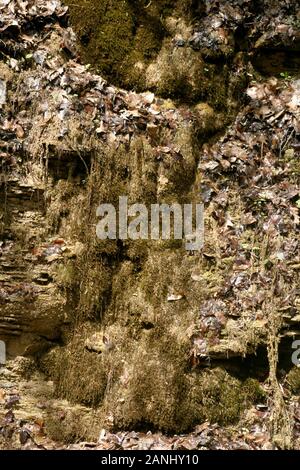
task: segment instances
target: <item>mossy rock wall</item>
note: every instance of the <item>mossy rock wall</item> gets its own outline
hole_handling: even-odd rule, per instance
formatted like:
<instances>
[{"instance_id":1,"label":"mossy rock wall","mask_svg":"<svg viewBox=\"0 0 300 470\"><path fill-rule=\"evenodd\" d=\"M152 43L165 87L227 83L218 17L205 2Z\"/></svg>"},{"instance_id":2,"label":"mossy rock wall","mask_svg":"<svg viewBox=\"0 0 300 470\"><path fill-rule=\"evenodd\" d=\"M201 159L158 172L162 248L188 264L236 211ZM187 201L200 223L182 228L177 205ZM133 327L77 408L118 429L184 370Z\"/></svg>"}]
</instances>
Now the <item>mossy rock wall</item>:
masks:
<instances>
[{"instance_id":1,"label":"mossy rock wall","mask_svg":"<svg viewBox=\"0 0 300 470\"><path fill-rule=\"evenodd\" d=\"M78 297L78 305L74 313L73 324L61 347L55 348L42 358L41 366L54 380L58 395L71 401L99 409L105 427L117 429L152 428L170 432L182 432L205 420L227 424L237 421L243 410L259 397L259 384L248 383L220 369L195 370L191 361L191 344L193 336L198 330L199 306L221 287L223 272L208 268L199 254L189 255L182 241L167 240L111 241L107 243L97 239L93 231L87 231L86 227L94 227L96 210L99 202L111 201L117 205L119 194L128 194L129 204L136 201L145 203L199 201L196 176L197 156L193 124L180 123L174 142L182 157L179 161L157 161L149 142L142 137L133 139L129 146L121 145L116 149L100 146L95 153L89 180L81 195L70 193L68 201L69 215L61 229L60 236L77 238L83 247L81 253L64 266L65 272L59 269L58 274L62 286ZM49 206L48 213L54 215L59 184L53 190L54 207ZM205 112L208 127L212 109L203 104L198 111ZM207 341L214 345L214 333L207 331ZM172 296L178 297L178 301L172 301Z\"/></svg>"},{"instance_id":2,"label":"mossy rock wall","mask_svg":"<svg viewBox=\"0 0 300 470\"><path fill-rule=\"evenodd\" d=\"M126 75L134 63L148 61L154 57L160 50L162 39L166 33L164 25L164 18L173 11L175 2L168 0L150 2L142 0L137 1L123 0L86 0L74 2L67 0L65 2L70 9L71 24L74 26L80 40L82 57L84 61L95 65L101 73L108 77L113 77L119 84L126 81Z\"/></svg>"},{"instance_id":3,"label":"mossy rock wall","mask_svg":"<svg viewBox=\"0 0 300 470\"><path fill-rule=\"evenodd\" d=\"M276 370L280 371L278 342L283 335L293 336L299 322L298 208L297 109L299 86L285 71L280 79L262 80L252 67L249 43L254 40L258 49L269 43L261 20L230 6L270 5L275 18L274 0L259 2L161 1L123 0L66 2L80 42L81 60L73 34L62 17L44 17L32 36L33 17L21 18L20 35L11 35L11 23L5 19L7 28L2 31L10 43L2 59L9 62L0 71L9 102L3 105L3 168L0 213L2 282L0 291L2 340L9 336L8 353L33 356L55 386L56 395L77 404L79 427L67 412L63 438L66 442L90 436L78 428L87 427L86 409L95 416L90 425L99 429L149 429L180 433L206 420L226 425L239 419L245 409L264 397L254 377L265 380L269 371L268 396L279 394ZM97 240L97 208L101 202L117 204L123 194L130 203L205 203L205 242L202 252L188 253L181 240ZM286 378L293 394L299 391L298 370L292 370ZM47 420L56 440L62 430L53 417ZM281 44L294 38L291 20L282 39ZM282 398L276 411L278 420L284 409ZM256 354L263 359L259 368L253 358ZM287 136L282 123L289 123L291 132ZM130 92L111 86L110 82L128 88ZM133 93L150 89L156 93ZM246 22L252 33L242 29ZM96 68L108 81L95 74ZM255 79L246 91L249 79Z\"/></svg>"},{"instance_id":4,"label":"mossy rock wall","mask_svg":"<svg viewBox=\"0 0 300 470\"><path fill-rule=\"evenodd\" d=\"M195 50L190 46L194 23L205 14L205 6L203 2L185 1L156 0L149 2L145 0L132 1L128 0L93 0L76 1L64 0L70 11L70 23L76 31L79 41L82 61L91 65L111 82L123 87L142 91L150 89L163 96L186 102L208 101L212 106L227 111L234 107L233 100L237 98L240 89L244 86L245 76L241 63L234 65L234 42L223 49L216 49L215 56L208 58L206 52ZM234 73L237 68L238 74Z\"/></svg>"}]
</instances>

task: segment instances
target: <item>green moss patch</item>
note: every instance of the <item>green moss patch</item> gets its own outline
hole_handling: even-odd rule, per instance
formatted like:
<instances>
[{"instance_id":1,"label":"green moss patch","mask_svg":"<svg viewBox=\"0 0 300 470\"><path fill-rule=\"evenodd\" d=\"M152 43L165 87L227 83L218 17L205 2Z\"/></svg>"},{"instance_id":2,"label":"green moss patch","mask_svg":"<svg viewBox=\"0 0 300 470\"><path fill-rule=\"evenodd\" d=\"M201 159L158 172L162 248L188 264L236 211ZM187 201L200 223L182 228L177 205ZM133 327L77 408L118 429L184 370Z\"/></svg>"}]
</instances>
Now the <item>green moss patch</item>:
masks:
<instances>
[{"instance_id":1,"label":"green moss patch","mask_svg":"<svg viewBox=\"0 0 300 470\"><path fill-rule=\"evenodd\" d=\"M125 0L80 0L76 2L65 0L65 3L69 6L71 23L78 35L81 47L81 53L84 61L96 66L99 72L107 77L113 77L116 83L126 83L131 78L139 85L140 80L138 66L133 73L132 67L139 62L146 63L158 53L165 31L163 19L172 12L175 3L169 0L148 2L144 0L135 1Z\"/></svg>"},{"instance_id":2,"label":"green moss patch","mask_svg":"<svg viewBox=\"0 0 300 470\"><path fill-rule=\"evenodd\" d=\"M87 441L96 441L99 435L99 421L96 413L88 409L78 405L77 406L69 407L67 403L62 402L61 406L50 406L46 411L44 420L45 424L45 431L48 437L59 443L67 444L79 442L84 440Z\"/></svg>"},{"instance_id":3,"label":"green moss patch","mask_svg":"<svg viewBox=\"0 0 300 470\"><path fill-rule=\"evenodd\" d=\"M190 375L186 373L183 362L178 361L176 364L168 362L167 352L159 357L150 351L140 356L141 366L134 374L130 373L130 380L125 387L120 387L115 393L110 395L111 404L107 407L114 419L115 428L146 428L150 426L165 432L183 432L191 430L195 425L207 420L211 422L226 425L236 422L240 417L242 412L261 396L259 385L240 382L222 369L214 369ZM182 351L178 351L178 358L182 356Z\"/></svg>"},{"instance_id":4,"label":"green moss patch","mask_svg":"<svg viewBox=\"0 0 300 470\"><path fill-rule=\"evenodd\" d=\"M101 403L104 395L107 384L107 365L102 355L89 351L85 346L85 342L91 330L90 326L87 324L81 326L80 330L77 330L67 347L53 349L49 353L45 355L41 363L42 370L53 378L56 388L56 394L73 402L91 406Z\"/></svg>"},{"instance_id":5,"label":"green moss patch","mask_svg":"<svg viewBox=\"0 0 300 470\"><path fill-rule=\"evenodd\" d=\"M288 374L286 378L286 382L288 386L292 392L293 393L297 395L300 394L300 369L297 367L293 367Z\"/></svg>"}]
</instances>

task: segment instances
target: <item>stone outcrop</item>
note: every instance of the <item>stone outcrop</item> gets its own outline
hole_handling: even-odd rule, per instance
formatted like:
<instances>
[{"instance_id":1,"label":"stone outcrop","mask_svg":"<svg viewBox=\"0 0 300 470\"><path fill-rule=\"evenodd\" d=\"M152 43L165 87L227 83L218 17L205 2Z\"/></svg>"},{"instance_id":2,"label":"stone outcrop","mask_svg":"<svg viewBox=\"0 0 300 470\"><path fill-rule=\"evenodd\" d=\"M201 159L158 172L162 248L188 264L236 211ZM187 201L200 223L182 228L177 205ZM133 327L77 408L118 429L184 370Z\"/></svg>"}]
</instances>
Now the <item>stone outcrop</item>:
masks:
<instances>
[{"instance_id":1,"label":"stone outcrop","mask_svg":"<svg viewBox=\"0 0 300 470\"><path fill-rule=\"evenodd\" d=\"M252 2L187 2L174 8L167 2L111 2L107 10L103 2L84 2L86 13L83 26L82 2L70 4L70 19L79 39L67 24L67 9L58 2L36 2L31 6L12 1L0 4L3 19L0 30L1 181L0 192L0 339L6 342L9 355L33 356L39 369L54 381L56 393L70 401L97 408L97 425L114 429L149 427L170 432L183 432L206 420L226 425L237 420L250 405L264 399L263 386L271 396L276 387L276 376L272 378L273 392L263 382L279 359L278 345L283 337L288 352L299 327L299 86L297 60L293 54L299 48L299 25L294 1L283 7L268 0L252 7ZM205 203L205 244L201 253L188 253L180 240L99 241L96 236L96 209L101 201L117 205L119 195L127 195L130 203ZM265 72L259 65L265 50L272 51L276 40L276 49L293 55L291 68ZM124 45L112 47L107 35L115 30L114 21L121 27L118 38ZM155 46L137 48L145 33L155 37ZM144 18L131 4L140 3L147 13ZM114 82L114 86L97 74L97 70ZM124 91L118 84L140 91ZM99 30L93 30L99 16Z\"/></svg>"}]
</instances>

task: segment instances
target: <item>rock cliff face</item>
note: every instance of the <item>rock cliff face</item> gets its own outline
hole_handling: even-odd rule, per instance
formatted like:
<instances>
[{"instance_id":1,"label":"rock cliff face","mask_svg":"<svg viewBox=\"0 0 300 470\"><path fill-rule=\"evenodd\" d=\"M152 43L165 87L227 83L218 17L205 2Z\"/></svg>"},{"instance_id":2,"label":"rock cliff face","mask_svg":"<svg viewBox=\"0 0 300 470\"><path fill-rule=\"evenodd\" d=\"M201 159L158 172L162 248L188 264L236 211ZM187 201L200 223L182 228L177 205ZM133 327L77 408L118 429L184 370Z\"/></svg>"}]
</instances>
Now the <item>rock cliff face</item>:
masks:
<instances>
[{"instance_id":1,"label":"rock cliff face","mask_svg":"<svg viewBox=\"0 0 300 470\"><path fill-rule=\"evenodd\" d=\"M20 372L27 379L35 372L35 381L52 380L46 393L70 401L58 403L68 410L66 440L96 437L101 428L113 430L152 429L168 432L185 432L206 421L224 426L239 421L257 402L265 412L260 425L265 438L256 447L271 439L279 447L298 445L293 395L297 390L297 371L291 370L292 342L300 333L299 264L299 179L300 91L299 66L300 32L296 1L231 1L225 2L115 1L55 2L1 0L0 35L0 340L5 341L9 357L31 365ZM96 209L100 203L118 204L119 196L127 196L130 203L205 203L205 243L202 252L189 253L179 240L99 240L96 236ZM64 424L46 404L42 413L49 435L58 440ZM74 404L75 416L83 416L75 431L70 402ZM82 431L88 421L93 423L92 436Z\"/></svg>"}]
</instances>

